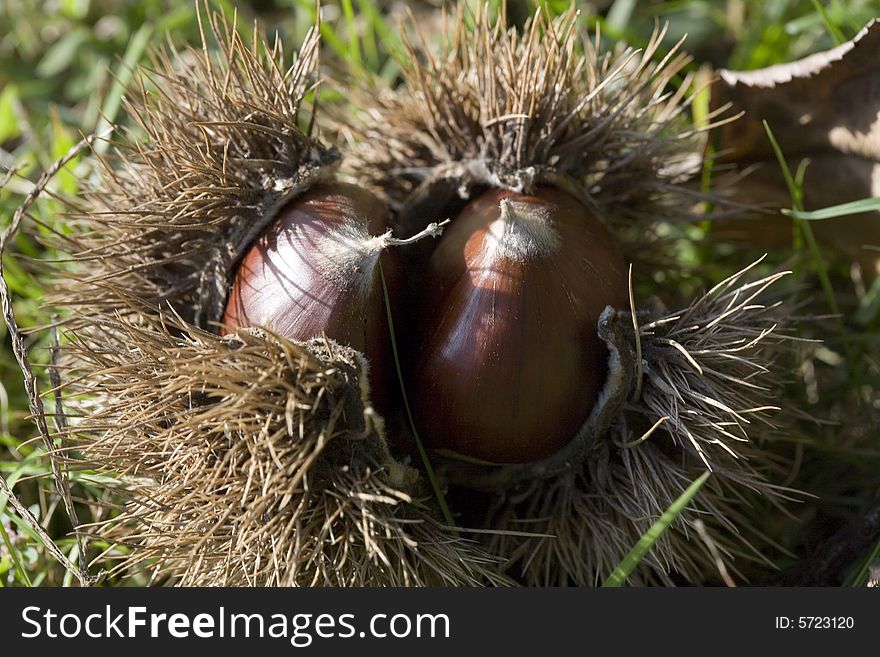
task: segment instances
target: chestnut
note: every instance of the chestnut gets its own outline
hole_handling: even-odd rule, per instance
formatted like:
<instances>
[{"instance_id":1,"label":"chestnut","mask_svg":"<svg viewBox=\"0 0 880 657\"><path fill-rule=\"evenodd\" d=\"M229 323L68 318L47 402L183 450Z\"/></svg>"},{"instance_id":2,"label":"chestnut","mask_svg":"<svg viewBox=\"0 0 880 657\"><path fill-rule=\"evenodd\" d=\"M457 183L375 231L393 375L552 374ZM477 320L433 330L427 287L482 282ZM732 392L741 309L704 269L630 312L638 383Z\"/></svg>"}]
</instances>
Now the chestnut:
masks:
<instances>
[{"instance_id":1,"label":"chestnut","mask_svg":"<svg viewBox=\"0 0 880 657\"><path fill-rule=\"evenodd\" d=\"M234 276L223 317L224 332L229 333L238 328L260 326L291 340L305 340L324 334L365 354L371 366L375 402L388 384L390 346L382 287L377 266L381 261L390 292L394 293L397 268L391 251L384 248L390 244L390 217L386 206L371 193L354 185L335 182L318 184L286 204L244 255Z\"/></svg>"},{"instance_id":2,"label":"chestnut","mask_svg":"<svg viewBox=\"0 0 880 657\"><path fill-rule=\"evenodd\" d=\"M428 264L418 323L421 338L410 377L417 427L430 447L493 463L528 463L550 456L566 445L587 419L606 377L608 352L597 334L598 318L606 306L628 307L627 271L622 253L605 225L580 202L554 187L542 186L531 195L498 189L488 190L466 205L441 238Z\"/></svg>"}]
</instances>

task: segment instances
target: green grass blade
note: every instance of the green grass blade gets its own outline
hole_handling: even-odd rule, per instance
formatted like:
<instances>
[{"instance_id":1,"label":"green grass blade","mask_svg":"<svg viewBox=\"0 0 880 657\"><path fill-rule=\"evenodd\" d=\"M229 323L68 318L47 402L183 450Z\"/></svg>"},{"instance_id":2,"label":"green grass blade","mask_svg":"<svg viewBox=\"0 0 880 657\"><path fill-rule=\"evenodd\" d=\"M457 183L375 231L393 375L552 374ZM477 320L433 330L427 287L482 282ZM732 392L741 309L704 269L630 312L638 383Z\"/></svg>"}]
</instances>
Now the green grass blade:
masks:
<instances>
[{"instance_id":1,"label":"green grass blade","mask_svg":"<svg viewBox=\"0 0 880 657\"><path fill-rule=\"evenodd\" d=\"M67 555L71 563L77 563L79 556L79 547L75 541L74 541ZM71 588L74 584L74 576L73 571L67 570L63 578L62 585L63 588Z\"/></svg>"},{"instance_id":2,"label":"green grass blade","mask_svg":"<svg viewBox=\"0 0 880 657\"><path fill-rule=\"evenodd\" d=\"M861 300L853 318L854 323L863 327L867 326L873 322L880 314L880 276L873 281L873 282Z\"/></svg>"},{"instance_id":3,"label":"green grass blade","mask_svg":"<svg viewBox=\"0 0 880 657\"><path fill-rule=\"evenodd\" d=\"M50 121L52 129L52 137L51 156L53 162L60 160L73 148L78 140L73 135L64 125L56 112L53 108L50 112ZM58 172L55 178L55 183L59 191L67 195L75 195L79 190L79 182L73 171L80 158L76 157ZM60 211L62 207L56 202L51 202L49 206ZM46 230L41 227L39 231L45 235Z\"/></svg>"},{"instance_id":4,"label":"green grass blade","mask_svg":"<svg viewBox=\"0 0 880 657\"><path fill-rule=\"evenodd\" d=\"M818 221L867 212L880 210L880 198L868 198L832 206L813 211L801 211L797 210L783 209L782 212L787 215L805 221Z\"/></svg>"},{"instance_id":5,"label":"green grass blade","mask_svg":"<svg viewBox=\"0 0 880 657\"><path fill-rule=\"evenodd\" d=\"M847 587L861 587L865 585L868 577L871 565L880 559L880 541L877 541L867 557L858 569L843 585Z\"/></svg>"},{"instance_id":6,"label":"green grass blade","mask_svg":"<svg viewBox=\"0 0 880 657\"><path fill-rule=\"evenodd\" d=\"M789 191L793 207L796 211L803 212L803 197L802 188L797 185L778 142L775 137L767 121L762 119L762 123L780 167L787 187Z\"/></svg>"},{"instance_id":7,"label":"green grass blade","mask_svg":"<svg viewBox=\"0 0 880 657\"><path fill-rule=\"evenodd\" d=\"M365 28L362 40L364 57L367 68L371 71L378 71L380 67L380 59L376 26L377 20L382 20L377 11L370 0L358 0L358 8L360 13L365 20Z\"/></svg>"},{"instance_id":8,"label":"green grass blade","mask_svg":"<svg viewBox=\"0 0 880 657\"><path fill-rule=\"evenodd\" d=\"M348 55L350 61L362 62L362 60L356 21L355 16L355 12L351 0L342 0L341 3L346 21L346 26L348 33Z\"/></svg>"},{"instance_id":9,"label":"green grass blade","mask_svg":"<svg viewBox=\"0 0 880 657\"><path fill-rule=\"evenodd\" d=\"M70 67L75 60L76 54L91 37L90 31L84 26L77 26L49 48L35 69L36 75L42 78L48 78L59 75Z\"/></svg>"},{"instance_id":10,"label":"green grass blade","mask_svg":"<svg viewBox=\"0 0 880 657\"><path fill-rule=\"evenodd\" d=\"M842 320L840 310L828 272L827 266L823 258L809 223L793 217L806 243L807 247L829 307L836 318L837 328L840 334L843 346L851 363L855 363L854 354L850 346ZM806 162L802 161L797 173L797 177L792 175L782 150L767 121L763 120L763 124L789 190L794 211L798 213L804 212L803 199L803 180L806 168Z\"/></svg>"},{"instance_id":11,"label":"green grass blade","mask_svg":"<svg viewBox=\"0 0 880 657\"><path fill-rule=\"evenodd\" d=\"M15 105L20 102L18 88L16 84L7 84L0 92L0 145L22 134L15 111Z\"/></svg>"},{"instance_id":12,"label":"green grass blade","mask_svg":"<svg viewBox=\"0 0 880 657\"><path fill-rule=\"evenodd\" d=\"M135 67L139 63L154 32L152 24L144 24L137 31L130 40L121 64L118 68L118 72L102 106L102 112L103 116L100 120L96 132L101 133L107 130L112 124L118 114L126 88L131 79ZM100 140L94 144L93 149L99 152L105 152L108 145L107 140Z\"/></svg>"},{"instance_id":13,"label":"green grass blade","mask_svg":"<svg viewBox=\"0 0 880 657\"><path fill-rule=\"evenodd\" d=\"M711 200L712 181L714 169L717 136L712 132L712 137L707 140L705 153L703 159L700 180L700 191L708 197L703 203L703 212L710 214L714 208L714 204ZM706 84L703 88L693 95L691 104L695 126L706 131L710 123L711 103L711 85ZM706 220L704 228L712 228L707 225L712 223Z\"/></svg>"},{"instance_id":14,"label":"green grass blade","mask_svg":"<svg viewBox=\"0 0 880 657\"><path fill-rule=\"evenodd\" d=\"M604 587L621 587L629 576L659 539L693 499L709 477L712 472L706 471L689 486L669 507L644 535L608 577L602 585Z\"/></svg>"},{"instance_id":15,"label":"green grass blade","mask_svg":"<svg viewBox=\"0 0 880 657\"><path fill-rule=\"evenodd\" d=\"M13 545L3 524L2 520L0 520L0 534L6 547L13 565L17 574L18 579L28 587L32 587L33 585L18 556L18 552Z\"/></svg>"},{"instance_id":16,"label":"green grass blade","mask_svg":"<svg viewBox=\"0 0 880 657\"><path fill-rule=\"evenodd\" d=\"M451 529L455 526L455 521L435 474L426 450L420 438L408 400L396 341L390 300L384 275L380 262L379 269L382 286L391 341L393 357L400 385L402 399L410 426L427 475L445 521Z\"/></svg>"},{"instance_id":17,"label":"green grass blade","mask_svg":"<svg viewBox=\"0 0 880 657\"><path fill-rule=\"evenodd\" d=\"M836 23L832 21L825 8L819 0L812 0L812 3L832 37L835 41L837 45L841 45L847 40Z\"/></svg>"},{"instance_id":18,"label":"green grass blade","mask_svg":"<svg viewBox=\"0 0 880 657\"><path fill-rule=\"evenodd\" d=\"M608 11L605 23L607 26L619 32L624 32L628 27L631 21L633 13L636 7L636 0L616 0Z\"/></svg>"}]
</instances>

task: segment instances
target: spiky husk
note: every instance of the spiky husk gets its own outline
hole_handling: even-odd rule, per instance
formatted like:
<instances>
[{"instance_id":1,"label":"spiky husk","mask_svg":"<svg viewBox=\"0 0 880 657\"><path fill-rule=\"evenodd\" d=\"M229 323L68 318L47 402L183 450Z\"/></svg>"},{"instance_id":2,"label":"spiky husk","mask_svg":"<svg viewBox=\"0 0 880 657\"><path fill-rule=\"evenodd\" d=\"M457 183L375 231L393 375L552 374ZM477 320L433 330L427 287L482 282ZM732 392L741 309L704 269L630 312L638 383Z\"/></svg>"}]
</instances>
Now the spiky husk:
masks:
<instances>
[{"instance_id":1,"label":"spiky husk","mask_svg":"<svg viewBox=\"0 0 880 657\"><path fill-rule=\"evenodd\" d=\"M301 130L302 102L314 85L319 32L312 29L292 67L286 68L280 41L270 46L255 32L252 47L245 44L233 24L211 13L202 49L155 53L151 70L141 71L127 110L143 134L133 131L101 162L100 181L68 213L72 230L60 238L73 263L58 275L55 304L67 306L63 393L71 411L68 428L59 432L83 465L117 476L129 503L98 532L114 546L105 556L125 554L116 570L149 568L160 580L185 585L468 585L506 582L479 544L454 537L435 520L416 472L397 464L388 452L381 420L370 407L366 362L352 350L318 342L299 344L254 331L223 339L210 332L224 305L232 269L241 253L287 200L334 173L337 155Z\"/></svg>"},{"instance_id":2,"label":"spiky husk","mask_svg":"<svg viewBox=\"0 0 880 657\"><path fill-rule=\"evenodd\" d=\"M382 420L368 404L366 363L356 351L327 342L293 344L255 329L225 339L178 324L175 334L157 322L128 323L119 321L99 336L75 340L70 344L81 372L73 372L67 394L83 396L81 417L69 434L72 447L81 449L89 466L123 475L129 505L100 529L101 536L131 550L115 571L147 565L156 578L183 585L262 586L300 585L305 586L443 585L501 583L505 578L493 572L494 563L477 545L450 537L416 496L420 493L417 473L396 463L387 450Z\"/></svg>"},{"instance_id":3,"label":"spiky husk","mask_svg":"<svg viewBox=\"0 0 880 657\"><path fill-rule=\"evenodd\" d=\"M592 585L604 580L657 519L699 475L709 469L713 474L694 500L659 541L630 580L634 583L672 582L675 576L693 584L718 573L718 559L727 562L737 558L768 561L749 540L767 541L749 521L747 509L759 502L777 505L796 494L773 483L783 468L766 443L775 437L769 414L779 409L772 404L780 383L768 366L787 336L777 329L783 315L780 304L764 301L762 296L784 273L744 282L748 268L725 280L681 312L652 319L650 311L641 314L640 340L641 388L637 389L610 432L581 465L551 480L522 484L495 499L489 525L500 532L487 541L492 553L506 558L526 582L533 585ZM620 313L617 320L622 326L632 321L628 313ZM706 530L694 530L699 520Z\"/></svg>"},{"instance_id":4,"label":"spiky husk","mask_svg":"<svg viewBox=\"0 0 880 657\"><path fill-rule=\"evenodd\" d=\"M431 50L424 37L407 45L406 84L395 90L375 90L361 98L363 113L347 133L354 144L342 167L350 176L377 189L398 209L404 229L413 230L426 221L453 213L485 186L529 193L539 184L551 184L578 198L611 225L630 259L643 263L637 254L659 222L689 218L694 197L684 184L700 161L700 131L687 115L693 80L688 74L672 93L670 82L690 60L676 48L658 58L664 31L656 32L643 52L617 49L602 55L600 43L581 38L574 9L554 19L539 10L520 33L482 8L472 17L461 4L450 40L444 31L440 55ZM661 540L632 581L700 581L727 556L761 553L748 547L743 509L756 495L777 502L787 493L769 482L777 459L764 447L774 429L767 419L775 381L769 369L782 337L776 329L778 313L755 300L778 276L744 284L742 271L677 315L639 312L639 348L621 362L636 364L635 386L618 419L582 462L550 477L519 482L485 499L488 549L507 560L506 571L529 585L593 584L607 576L666 508L707 468L715 473L691 507ZM705 541L693 531L698 519L705 522ZM618 329L626 326L628 314L618 317ZM629 346L614 343L612 352Z\"/></svg>"},{"instance_id":5,"label":"spiky husk","mask_svg":"<svg viewBox=\"0 0 880 657\"><path fill-rule=\"evenodd\" d=\"M137 125L102 163L100 182L87 193L85 208L69 217L75 223L78 218L84 229L67 248L88 273L64 289L64 301L73 307L108 314L135 301L149 314L171 307L186 320L203 327L220 317L232 266L284 202L335 172L337 154L301 130L302 100L315 85L319 37L315 28L309 33L292 66L287 67L280 39L270 45L255 32L252 46L246 45L233 25L217 14L211 14L202 50L164 50L153 53L151 69L139 71L136 88L126 102L127 113Z\"/></svg>"},{"instance_id":6,"label":"spiky husk","mask_svg":"<svg viewBox=\"0 0 880 657\"><path fill-rule=\"evenodd\" d=\"M561 187L612 221L623 223L683 216L690 204L685 188L675 185L700 162L695 140L699 131L685 116L692 79L688 74L675 93L667 92L668 83L690 60L675 47L657 63L655 58L665 33L658 30L642 53L629 49L600 55L600 43L581 38L574 9L554 19L539 10L519 34L508 27L504 14L494 20L485 8L468 17L465 3L460 3L451 40L443 29L441 54L435 53L421 34L416 44L407 42L409 56L404 69L406 84L394 90L378 89L360 97L364 113L354 125L341 127L355 145L346 155L344 170L361 182L372 186L406 215L446 212L444 198L466 198L474 187L485 185L529 193L541 182Z\"/></svg>"}]
</instances>

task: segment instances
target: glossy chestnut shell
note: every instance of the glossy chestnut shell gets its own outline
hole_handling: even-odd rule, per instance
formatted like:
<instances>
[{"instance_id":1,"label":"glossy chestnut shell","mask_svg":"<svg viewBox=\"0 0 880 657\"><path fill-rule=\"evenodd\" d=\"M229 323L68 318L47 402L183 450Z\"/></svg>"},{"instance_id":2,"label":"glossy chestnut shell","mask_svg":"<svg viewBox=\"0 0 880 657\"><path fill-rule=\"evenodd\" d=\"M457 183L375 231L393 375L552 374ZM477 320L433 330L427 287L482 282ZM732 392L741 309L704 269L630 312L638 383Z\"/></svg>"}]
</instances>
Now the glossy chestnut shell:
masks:
<instances>
[{"instance_id":1,"label":"glossy chestnut shell","mask_svg":"<svg viewBox=\"0 0 880 657\"><path fill-rule=\"evenodd\" d=\"M588 417L605 380L608 354L597 333L597 322L605 306L628 307L627 268L617 244L602 222L577 200L552 187L540 187L533 196L495 189L487 191L468 204L449 226L429 261L417 323L420 337L409 379L418 429L429 446L494 463L528 463L554 454L572 439Z\"/></svg>"},{"instance_id":2,"label":"glossy chestnut shell","mask_svg":"<svg viewBox=\"0 0 880 657\"><path fill-rule=\"evenodd\" d=\"M390 343L378 264L380 260L391 292L396 289L397 266L392 255L373 239L389 230L390 220L386 206L372 194L356 186L340 183L318 184L288 203L241 259L232 283L223 319L224 332L229 333L238 328L260 326L291 340L306 340L324 334L365 354L371 366L373 386L380 398L388 385Z\"/></svg>"}]
</instances>

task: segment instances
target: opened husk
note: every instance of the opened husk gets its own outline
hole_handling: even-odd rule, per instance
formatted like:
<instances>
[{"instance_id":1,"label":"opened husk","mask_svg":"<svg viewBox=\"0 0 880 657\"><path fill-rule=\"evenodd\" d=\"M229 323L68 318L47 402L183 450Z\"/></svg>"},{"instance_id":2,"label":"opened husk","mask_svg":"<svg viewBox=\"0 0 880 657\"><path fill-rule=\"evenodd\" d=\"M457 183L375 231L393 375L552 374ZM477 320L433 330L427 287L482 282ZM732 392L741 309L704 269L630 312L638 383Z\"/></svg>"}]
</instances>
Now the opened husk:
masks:
<instances>
[{"instance_id":1,"label":"opened husk","mask_svg":"<svg viewBox=\"0 0 880 657\"><path fill-rule=\"evenodd\" d=\"M608 309L596 328L609 347L611 373L593 413L566 448L548 459L532 464L497 466L435 456L466 510L465 519L491 530L484 542L492 553L505 558L505 572L530 585L595 584L603 580L674 500L707 468L714 473L693 504L662 537L631 582L701 581L718 566L714 554L762 561L760 531L752 534L745 509L757 498L774 505L791 494L773 483L780 470L780 460L767 450L775 431L770 419L777 382L770 366L785 338L779 327L784 314L766 292L784 273L750 280L747 269L724 281L677 314L656 310ZM397 209L403 229L411 231L439 216L453 216L468 200L488 186L529 193L539 184L557 186L599 213L639 266L638 255L661 222L691 219L694 197L685 184L699 162L699 130L686 116L692 78L687 75L673 93L669 83L689 60L676 50L660 56L661 30L643 52L619 49L601 56L599 44L581 40L574 10L552 20L539 10L519 33L483 10L466 17L460 8L452 35L441 34L439 55L423 36L409 46L405 85L397 89L378 87L360 96L364 108L357 123L339 127L355 145L346 154L342 172L382 194ZM693 531L698 519L705 523L711 547Z\"/></svg>"},{"instance_id":2,"label":"opened husk","mask_svg":"<svg viewBox=\"0 0 880 657\"><path fill-rule=\"evenodd\" d=\"M222 16L211 14L203 49L156 53L151 70L139 72L139 91L128 100L128 110L144 134L125 137L101 163L99 183L68 212L72 233L59 244L72 256L72 271L59 273L56 304L67 305L64 392L72 421L66 436L80 455L79 464L115 475L128 500L123 510L94 531L114 545L104 556L123 559L113 570L148 568L162 581L186 585L466 585L507 582L478 544L455 536L437 521L420 474L396 462L388 452L382 420L371 407L367 361L357 352L321 339L301 345L253 328L224 338L214 335L233 268L241 254L286 201L335 173L337 154L301 129L303 100L315 88L318 30L313 28L290 69L278 40L270 46L257 35L249 47Z\"/></svg>"}]
</instances>

